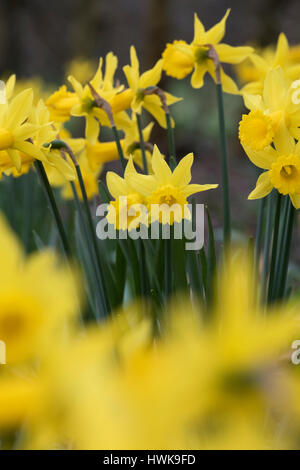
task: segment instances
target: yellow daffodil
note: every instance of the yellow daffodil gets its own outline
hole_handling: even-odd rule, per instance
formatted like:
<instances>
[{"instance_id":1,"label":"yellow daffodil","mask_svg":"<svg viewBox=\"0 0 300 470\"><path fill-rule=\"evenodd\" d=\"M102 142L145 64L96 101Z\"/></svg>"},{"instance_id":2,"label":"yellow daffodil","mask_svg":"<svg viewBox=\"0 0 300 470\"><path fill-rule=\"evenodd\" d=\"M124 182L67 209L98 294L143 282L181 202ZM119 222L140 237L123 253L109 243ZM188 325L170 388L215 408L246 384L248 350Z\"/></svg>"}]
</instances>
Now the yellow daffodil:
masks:
<instances>
[{"instance_id":1,"label":"yellow daffodil","mask_svg":"<svg viewBox=\"0 0 300 470\"><path fill-rule=\"evenodd\" d=\"M191 79L191 85L195 88L201 88L204 83L204 75L208 72L216 82L215 64L209 55L209 47L213 47L217 54L219 61L225 63L236 64L244 60L253 53L253 49L247 46L239 47L233 47L220 42L225 34L226 21L230 12L229 8L222 20L207 31L206 30L196 14L194 20L194 37L192 43L189 44L184 41L175 41L171 44L167 44L166 48L162 55L163 59L163 68L167 74L176 78L181 79L193 71ZM238 94L239 90L233 80L227 75L221 66L220 74L223 90L228 93Z\"/></svg>"},{"instance_id":2,"label":"yellow daffodil","mask_svg":"<svg viewBox=\"0 0 300 470\"><path fill-rule=\"evenodd\" d=\"M295 61L293 57L293 48L290 48L288 41L284 33L281 33L278 38L276 48L268 47L262 50L261 53L255 53L249 56L247 60L237 66L237 73L242 82L247 83L240 92L250 94L262 94L265 78L270 69L280 66L282 69L288 85L289 85L295 80L299 78L300 72L300 68L299 61Z\"/></svg>"},{"instance_id":3,"label":"yellow daffodil","mask_svg":"<svg viewBox=\"0 0 300 470\"><path fill-rule=\"evenodd\" d=\"M244 94L245 105L250 109L250 113L243 116L239 126L239 137L242 144L255 150L261 150L272 143L276 134L279 122L283 121L292 136L298 140L300 137L300 132L299 128L300 120L300 114L299 105L293 102L293 93L295 90L287 85L283 71L280 66L272 69L267 73L264 83L263 95L252 95Z\"/></svg>"},{"instance_id":4,"label":"yellow daffodil","mask_svg":"<svg viewBox=\"0 0 300 470\"><path fill-rule=\"evenodd\" d=\"M69 120L71 115L71 109L80 101L76 93L68 91L65 85L63 85L49 97L46 101L46 105L50 113L50 119L56 122L64 122Z\"/></svg>"},{"instance_id":5,"label":"yellow daffodil","mask_svg":"<svg viewBox=\"0 0 300 470\"><path fill-rule=\"evenodd\" d=\"M300 208L300 145L298 141L297 145L294 140L289 134L284 125L281 123L274 139L274 145L270 145L262 150L256 150L244 145L244 149L250 160L257 166L265 170L259 177L256 184L256 188L249 195L248 199L257 199L265 197L271 192L274 187L278 192L284 195L288 194L293 204L296 209Z\"/></svg>"},{"instance_id":6,"label":"yellow daffodil","mask_svg":"<svg viewBox=\"0 0 300 470\"><path fill-rule=\"evenodd\" d=\"M147 224L147 211L144 205L144 197L135 188L131 186L130 179L131 175L137 174L133 164L131 156L125 169L124 178L121 177L113 172L108 172L106 177L107 187L114 200L110 202L107 215L106 216L108 223L113 225L119 230L129 230L140 225L140 223ZM131 211L133 211L131 216Z\"/></svg>"},{"instance_id":7,"label":"yellow daffodil","mask_svg":"<svg viewBox=\"0 0 300 470\"><path fill-rule=\"evenodd\" d=\"M82 86L81 83L72 76L67 78L70 82L78 99L78 103L73 106L71 110L71 115L76 116L84 116L86 120L86 138L92 143L96 143L99 132L99 122L103 125L110 126L110 121L104 110L97 107L92 96L91 91L88 85ZM102 74L103 59L100 57L98 68L90 83L93 87L98 95L109 103L115 95L123 90L123 86L114 87L114 77L118 62L117 57L111 52L106 55L105 75ZM122 127L129 120L129 116L124 112L117 112L114 117L117 127Z\"/></svg>"},{"instance_id":8,"label":"yellow daffodil","mask_svg":"<svg viewBox=\"0 0 300 470\"><path fill-rule=\"evenodd\" d=\"M163 61L159 60L152 69L149 70L140 75L140 67L135 48L131 46L130 51L131 65L126 65L123 69L130 89L133 95L133 98L131 102L131 110L139 115L144 107L157 121L162 127L166 128L166 120L164 111L163 111L160 98L154 94L149 95L145 93L145 89L157 86L161 78ZM171 105L181 100L181 98L177 98L168 93L165 93L167 105Z\"/></svg>"},{"instance_id":9,"label":"yellow daffodil","mask_svg":"<svg viewBox=\"0 0 300 470\"><path fill-rule=\"evenodd\" d=\"M94 144L87 143L86 154L91 168L96 171L101 164L120 159L119 156L116 144L113 140L113 142L97 142ZM134 163L138 164L142 169L143 167L142 156L139 141L139 136L137 124L135 115L133 116L130 124L125 131L125 138L121 139L120 142L124 155L128 159L130 155L132 155ZM148 149L147 146L154 123L152 122L147 125L143 130L143 137L146 144L146 155L148 163L148 167L151 171L151 153Z\"/></svg>"},{"instance_id":10,"label":"yellow daffodil","mask_svg":"<svg viewBox=\"0 0 300 470\"><path fill-rule=\"evenodd\" d=\"M20 171L22 162L21 160L20 151L35 159L45 160L45 157L42 151L35 145L28 141L36 136L43 126L27 122L28 119L32 110L32 105L33 95L32 90L28 89L20 93L11 100L9 104L4 104L0 106L0 151L6 151L18 171ZM46 123L46 127L50 127L50 123Z\"/></svg>"},{"instance_id":11,"label":"yellow daffodil","mask_svg":"<svg viewBox=\"0 0 300 470\"><path fill-rule=\"evenodd\" d=\"M132 172L129 176L130 186L147 199L148 208L152 221L159 217L160 222L165 223L169 220L171 210L171 218L170 223L179 222L184 218L189 218L190 214L187 207L188 202L187 198L193 194L212 189L217 188L218 184L190 184L191 178L191 167L194 159L193 154L189 154L182 158L176 168L172 172L156 145L154 148L151 164L152 162L153 175L143 175Z\"/></svg>"}]
</instances>

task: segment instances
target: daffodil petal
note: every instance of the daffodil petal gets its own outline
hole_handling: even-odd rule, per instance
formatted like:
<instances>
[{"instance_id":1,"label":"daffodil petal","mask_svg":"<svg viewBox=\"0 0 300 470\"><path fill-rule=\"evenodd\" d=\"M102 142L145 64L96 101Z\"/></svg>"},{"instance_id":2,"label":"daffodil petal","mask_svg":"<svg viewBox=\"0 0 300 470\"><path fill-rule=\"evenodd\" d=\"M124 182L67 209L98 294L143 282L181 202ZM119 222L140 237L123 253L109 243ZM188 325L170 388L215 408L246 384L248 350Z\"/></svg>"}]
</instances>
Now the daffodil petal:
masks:
<instances>
[{"instance_id":1,"label":"daffodil petal","mask_svg":"<svg viewBox=\"0 0 300 470\"><path fill-rule=\"evenodd\" d=\"M21 124L27 119L29 114L31 110L33 98L33 93L32 89L27 89L17 95L11 102L8 108L6 116L6 122L5 124L7 129L15 128Z\"/></svg>"},{"instance_id":2,"label":"daffodil petal","mask_svg":"<svg viewBox=\"0 0 300 470\"><path fill-rule=\"evenodd\" d=\"M107 187L110 193L114 199L118 198L120 196L125 195L130 193L128 185L124 179L115 173L110 171L106 174L106 179Z\"/></svg>"},{"instance_id":3,"label":"daffodil petal","mask_svg":"<svg viewBox=\"0 0 300 470\"><path fill-rule=\"evenodd\" d=\"M154 100L155 96L146 96L144 102L143 106L157 121L161 127L166 128L166 119L165 114L161 106L156 103L156 100Z\"/></svg>"},{"instance_id":4,"label":"daffodil petal","mask_svg":"<svg viewBox=\"0 0 300 470\"><path fill-rule=\"evenodd\" d=\"M282 69L278 67L269 71L266 76L264 84L263 94L263 98L267 109L276 111L283 108L285 104L286 91L286 87L284 75Z\"/></svg>"},{"instance_id":5,"label":"daffodil petal","mask_svg":"<svg viewBox=\"0 0 300 470\"><path fill-rule=\"evenodd\" d=\"M295 208L296 209L300 209L300 194L290 194L290 196L292 203Z\"/></svg>"},{"instance_id":6,"label":"daffodil petal","mask_svg":"<svg viewBox=\"0 0 300 470\"><path fill-rule=\"evenodd\" d=\"M191 180L191 169L194 159L193 153L190 153L180 160L180 161L177 166L174 170L171 178L173 186L184 186L188 185Z\"/></svg>"},{"instance_id":7,"label":"daffodil petal","mask_svg":"<svg viewBox=\"0 0 300 470\"><path fill-rule=\"evenodd\" d=\"M197 14L195 12L194 17L194 37L193 41L194 43L203 44L204 38L205 29Z\"/></svg>"},{"instance_id":8,"label":"daffodil petal","mask_svg":"<svg viewBox=\"0 0 300 470\"><path fill-rule=\"evenodd\" d=\"M254 51L255 50L251 47L245 46L235 47L225 44L219 44L216 46L216 50L218 54L220 61L223 62L233 64L237 64L241 62L250 56Z\"/></svg>"},{"instance_id":9,"label":"daffodil petal","mask_svg":"<svg viewBox=\"0 0 300 470\"><path fill-rule=\"evenodd\" d=\"M252 191L248 197L249 200L259 199L264 197L266 196L272 191L273 187L271 183L269 175L269 171L266 171L261 174L258 179L256 185L255 189Z\"/></svg>"},{"instance_id":10,"label":"daffodil petal","mask_svg":"<svg viewBox=\"0 0 300 470\"><path fill-rule=\"evenodd\" d=\"M151 175L144 175L136 173L131 173L128 178L129 183L131 187L132 188L137 192L143 195L144 196L148 196L156 189L157 185L156 179Z\"/></svg>"},{"instance_id":11,"label":"daffodil petal","mask_svg":"<svg viewBox=\"0 0 300 470\"><path fill-rule=\"evenodd\" d=\"M227 9L227 10L224 16L219 23L218 23L208 30L205 34L205 43L207 44L211 44L215 45L221 41L225 34L226 26L226 22L227 18L230 13L230 9Z\"/></svg>"},{"instance_id":12,"label":"daffodil petal","mask_svg":"<svg viewBox=\"0 0 300 470\"><path fill-rule=\"evenodd\" d=\"M200 192L206 191L211 189L215 189L220 185L216 184L202 184L204 185L198 184L191 184L185 187L182 193L186 196L184 197L188 197L193 194Z\"/></svg>"},{"instance_id":13,"label":"daffodil petal","mask_svg":"<svg viewBox=\"0 0 300 470\"><path fill-rule=\"evenodd\" d=\"M168 165L164 159L157 146L155 145L154 147L152 159L152 165L153 171L158 182L162 184L165 184L169 182L172 176L172 173Z\"/></svg>"},{"instance_id":14,"label":"daffodil petal","mask_svg":"<svg viewBox=\"0 0 300 470\"><path fill-rule=\"evenodd\" d=\"M86 118L86 125L85 132L86 138L91 144L95 144L97 141L99 133L100 128L99 123L94 117L87 115Z\"/></svg>"},{"instance_id":15,"label":"daffodil petal","mask_svg":"<svg viewBox=\"0 0 300 470\"><path fill-rule=\"evenodd\" d=\"M196 64L195 67L194 71L191 78L191 84L193 88L198 89L202 87L204 83L204 76L207 71L207 67L205 63L203 64Z\"/></svg>"},{"instance_id":16,"label":"daffodil petal","mask_svg":"<svg viewBox=\"0 0 300 470\"><path fill-rule=\"evenodd\" d=\"M14 143L14 148L30 156L39 160L43 161L47 160L43 152L37 147L31 143L30 142L22 141L17 141L17 139Z\"/></svg>"},{"instance_id":17,"label":"daffodil petal","mask_svg":"<svg viewBox=\"0 0 300 470\"><path fill-rule=\"evenodd\" d=\"M253 164L260 168L265 169L267 170L271 168L272 163L276 160L277 156L275 149L270 146L269 146L262 150L255 150L251 148L244 145L243 147L245 151L245 152Z\"/></svg>"},{"instance_id":18,"label":"daffodil petal","mask_svg":"<svg viewBox=\"0 0 300 470\"><path fill-rule=\"evenodd\" d=\"M147 71L142 74L139 80L139 87L143 89L152 86L156 86L160 80L161 78L162 71L163 61L161 58L155 65L153 68Z\"/></svg>"},{"instance_id":19,"label":"daffodil petal","mask_svg":"<svg viewBox=\"0 0 300 470\"><path fill-rule=\"evenodd\" d=\"M21 158L20 154L17 150L13 149L9 148L11 149L7 149L7 152L10 158L18 171L22 170L21 169Z\"/></svg>"}]
</instances>

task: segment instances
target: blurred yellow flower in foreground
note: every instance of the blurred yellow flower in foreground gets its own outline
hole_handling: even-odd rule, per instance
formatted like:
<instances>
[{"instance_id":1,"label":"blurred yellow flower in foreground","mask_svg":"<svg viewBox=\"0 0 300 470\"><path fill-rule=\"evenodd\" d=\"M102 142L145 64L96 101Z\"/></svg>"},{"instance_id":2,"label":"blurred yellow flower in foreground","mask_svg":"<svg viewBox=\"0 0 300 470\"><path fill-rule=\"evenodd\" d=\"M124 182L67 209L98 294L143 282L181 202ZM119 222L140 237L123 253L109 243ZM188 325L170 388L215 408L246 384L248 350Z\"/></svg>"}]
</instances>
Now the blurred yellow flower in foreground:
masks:
<instances>
[{"instance_id":1,"label":"blurred yellow flower in foreground","mask_svg":"<svg viewBox=\"0 0 300 470\"><path fill-rule=\"evenodd\" d=\"M208 72L216 82L215 64L209 54L210 47L214 48L220 61L225 63L236 64L244 60L253 53L253 49L247 46L237 47L233 47L220 42L225 34L226 21L231 9L228 9L222 20L207 31L206 30L196 14L194 20L194 40L189 44L184 41L175 41L171 44L167 44L166 48L162 55L163 59L163 68L167 74L176 78L181 79L193 71L191 79L191 85L195 88L201 88L204 83L204 75ZM222 66L220 71L223 90L229 93L238 94L238 88L234 82L224 71Z\"/></svg>"}]
</instances>

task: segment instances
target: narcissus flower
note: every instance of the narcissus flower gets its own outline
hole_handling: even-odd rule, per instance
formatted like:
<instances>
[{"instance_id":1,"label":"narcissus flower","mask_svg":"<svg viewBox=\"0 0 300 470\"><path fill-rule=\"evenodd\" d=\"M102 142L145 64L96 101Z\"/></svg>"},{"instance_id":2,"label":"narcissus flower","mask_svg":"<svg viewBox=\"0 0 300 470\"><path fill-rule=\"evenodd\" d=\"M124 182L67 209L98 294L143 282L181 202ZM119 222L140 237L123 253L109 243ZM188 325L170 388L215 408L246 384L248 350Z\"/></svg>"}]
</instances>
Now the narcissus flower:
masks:
<instances>
[{"instance_id":1,"label":"narcissus flower","mask_svg":"<svg viewBox=\"0 0 300 470\"><path fill-rule=\"evenodd\" d=\"M275 187L279 193L289 196L296 210L300 208L300 145L298 141L297 145L294 140L289 134L284 125L281 124L274 140L274 146L269 145L264 150L255 150L244 145L244 149L250 160L257 166L267 171L263 172L259 177L256 184L256 188L249 195L248 199L257 199L266 197Z\"/></svg>"},{"instance_id":2,"label":"narcissus flower","mask_svg":"<svg viewBox=\"0 0 300 470\"><path fill-rule=\"evenodd\" d=\"M262 96L244 94L244 99L246 107L250 109L250 113L243 116L239 126L239 137L242 144L255 150L261 150L272 143L276 134L279 123L282 121L294 138L299 139L300 135L299 125L300 123L300 114L299 105L293 102L293 95L294 89L288 86L284 76L283 70L278 66L267 73L264 83L263 92Z\"/></svg>"},{"instance_id":3,"label":"narcissus flower","mask_svg":"<svg viewBox=\"0 0 300 470\"><path fill-rule=\"evenodd\" d=\"M233 47L220 42L225 34L226 21L230 11L229 8L221 21L207 31L206 30L196 14L194 21L194 40L189 44L184 41L175 41L171 44L167 44L166 48L162 55L163 59L163 68L167 74L179 79L183 78L193 71L191 79L191 85L195 88L201 88L204 83L204 77L207 72L216 80L215 66L209 54L210 47L214 48L218 56L219 61L225 63L236 64L244 60L253 53L253 48L245 46L241 47ZM232 79L221 68L220 72L222 85L225 92L237 94L238 88Z\"/></svg>"},{"instance_id":4,"label":"narcissus flower","mask_svg":"<svg viewBox=\"0 0 300 470\"><path fill-rule=\"evenodd\" d=\"M218 184L190 184L191 178L191 167L194 159L193 154L189 154L182 158L176 168L172 172L159 150L157 146L154 146L152 161L153 175L143 175L132 172L129 176L129 181L132 188L146 198L148 206L148 210L151 215L151 221L159 219L160 222L165 223L170 220L170 223L179 222L184 218L190 218L190 214L187 205L188 203L187 198L193 194L212 189L217 188Z\"/></svg>"},{"instance_id":5,"label":"narcissus flower","mask_svg":"<svg viewBox=\"0 0 300 470\"><path fill-rule=\"evenodd\" d=\"M121 177L113 172L108 172L106 179L108 189L114 200L109 204L107 216L106 217L108 222L113 225L119 230L129 230L137 227L142 223L147 225L147 210L144 204L145 200L143 196L131 185L130 180L131 175L137 174L133 164L131 156L125 169L124 178Z\"/></svg>"},{"instance_id":6,"label":"narcissus flower","mask_svg":"<svg viewBox=\"0 0 300 470\"><path fill-rule=\"evenodd\" d=\"M68 79L74 90L78 100L77 104L74 105L71 110L71 115L76 116L84 116L86 120L86 137L91 143L95 143L99 134L99 122L103 125L110 126L110 122L104 110L97 107L88 85L83 86L75 77L69 75ZM114 87L114 75L117 68L118 60L116 56L111 52L106 55L105 71L104 76L102 72L103 60L104 59L100 58L98 68L90 83L100 97L109 102L110 102L115 95L123 90L123 86ZM114 117L117 127L124 125L129 118L129 116L123 111L115 113Z\"/></svg>"},{"instance_id":7,"label":"narcissus flower","mask_svg":"<svg viewBox=\"0 0 300 470\"><path fill-rule=\"evenodd\" d=\"M300 75L300 66L295 53L295 48L290 48L288 41L284 33L281 33L278 38L276 48L268 47L262 50L259 54L255 53L251 54L247 60L236 67L238 76L242 82L247 84L241 90L242 93L253 94L262 94L264 82L266 76L270 69L280 66L282 69L286 80L289 86L292 81L298 79Z\"/></svg>"},{"instance_id":8,"label":"narcissus flower","mask_svg":"<svg viewBox=\"0 0 300 470\"><path fill-rule=\"evenodd\" d=\"M32 110L33 95L32 90L28 89L19 94L8 104L4 104L0 106L0 151L6 151L18 171L20 171L22 162L20 152L22 152L35 159L44 160L46 159L42 151L35 145L27 140L33 138L40 131L43 126L27 122L28 119ZM46 123L46 127L50 127L50 123Z\"/></svg>"},{"instance_id":9,"label":"narcissus flower","mask_svg":"<svg viewBox=\"0 0 300 470\"><path fill-rule=\"evenodd\" d=\"M163 62L161 59L155 64L153 68L140 75L140 67L135 48L131 46L130 51L131 65L126 65L123 69L127 79L128 85L133 94L133 98L131 102L131 108L135 113L140 114L143 108L147 110L157 121L162 127L166 128L166 122L165 113L162 108L161 100L157 95L153 94L149 95L145 93L145 89L157 86L161 78ZM173 104L181 100L181 98L177 98L168 93L165 92L167 106Z\"/></svg>"}]
</instances>

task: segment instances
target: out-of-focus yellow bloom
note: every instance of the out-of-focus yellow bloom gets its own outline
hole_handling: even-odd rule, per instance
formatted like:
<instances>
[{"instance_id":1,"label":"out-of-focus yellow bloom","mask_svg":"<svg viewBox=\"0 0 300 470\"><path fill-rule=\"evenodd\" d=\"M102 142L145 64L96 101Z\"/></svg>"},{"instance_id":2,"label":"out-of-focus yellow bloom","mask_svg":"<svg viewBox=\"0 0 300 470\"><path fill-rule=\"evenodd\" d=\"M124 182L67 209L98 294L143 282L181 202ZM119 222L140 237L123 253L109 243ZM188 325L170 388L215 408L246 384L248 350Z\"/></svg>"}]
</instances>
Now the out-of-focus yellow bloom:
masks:
<instances>
[{"instance_id":1,"label":"out-of-focus yellow bloom","mask_svg":"<svg viewBox=\"0 0 300 470\"><path fill-rule=\"evenodd\" d=\"M20 153L20 151L35 159L45 160L45 157L42 151L35 145L28 141L29 138L33 139L40 130L42 126L28 122L27 121L32 110L32 105L33 95L32 90L28 89L20 93L7 104L0 105L0 151L6 151L18 171L20 172L22 163ZM51 123L48 123L44 126L49 127Z\"/></svg>"},{"instance_id":2,"label":"out-of-focus yellow bloom","mask_svg":"<svg viewBox=\"0 0 300 470\"><path fill-rule=\"evenodd\" d=\"M71 109L78 103L79 99L76 93L68 91L65 85L63 85L49 97L46 101L46 105L50 113L50 119L56 122L64 122L69 120L71 115Z\"/></svg>"},{"instance_id":3,"label":"out-of-focus yellow bloom","mask_svg":"<svg viewBox=\"0 0 300 470\"><path fill-rule=\"evenodd\" d=\"M132 157L130 157L125 170L123 178L113 172L108 172L106 177L107 187L114 200L109 203L108 212L106 216L108 222L113 225L119 230L129 230L135 228L141 224L139 223L147 224L147 211L144 205L144 197L136 189L131 186L130 179L131 175L137 174L133 164Z\"/></svg>"},{"instance_id":4,"label":"out-of-focus yellow bloom","mask_svg":"<svg viewBox=\"0 0 300 470\"><path fill-rule=\"evenodd\" d=\"M163 61L159 60L152 69L149 70L140 75L140 67L135 48L131 46L130 51L131 65L126 65L123 69L127 79L128 85L133 94L133 99L131 102L131 108L135 113L140 114L143 108L147 110L157 121L162 127L166 128L166 121L165 114L162 108L161 99L156 95L153 94L149 95L144 93L145 89L157 86L161 78ZM177 98L168 93L165 92L167 106L174 104L182 99L181 98Z\"/></svg>"},{"instance_id":5,"label":"out-of-focus yellow bloom","mask_svg":"<svg viewBox=\"0 0 300 470\"><path fill-rule=\"evenodd\" d=\"M96 142L94 145L87 142L86 153L91 168L96 171L101 164L119 159L119 156L116 144L113 140L113 142ZM135 115L131 118L131 123L125 131L125 138L121 139L120 142L124 155L128 159L130 155L132 155L134 163L138 164L142 169L143 167L142 156L139 141L139 137L137 124ZM143 130L143 137L146 144L149 140L154 123L152 122L147 125ZM146 146L146 156L148 163L148 168L151 168L151 153Z\"/></svg>"},{"instance_id":6,"label":"out-of-focus yellow bloom","mask_svg":"<svg viewBox=\"0 0 300 470\"><path fill-rule=\"evenodd\" d=\"M68 269L64 266L59 266L56 257L50 252L36 253L25 260L23 250L1 216L0 223L0 236L1 240L0 247L1 262L0 283L0 339L6 343L6 359L7 365L23 362L37 357L42 358L52 346L51 342L59 340L65 326L75 319L77 312L76 296L74 280Z\"/></svg>"},{"instance_id":7,"label":"out-of-focus yellow bloom","mask_svg":"<svg viewBox=\"0 0 300 470\"><path fill-rule=\"evenodd\" d=\"M270 69L265 78L262 96L244 94L244 99L246 107L250 109L250 113L243 116L239 126L239 137L242 144L255 150L262 150L273 142L279 124L282 120L292 136L298 140L300 137L299 123L300 125L300 114L299 105L293 102L292 95L295 90L287 85L283 71L279 66L274 69Z\"/></svg>"},{"instance_id":8,"label":"out-of-focus yellow bloom","mask_svg":"<svg viewBox=\"0 0 300 470\"><path fill-rule=\"evenodd\" d=\"M242 63L236 66L236 71L241 82L247 84L241 89L242 93L253 94L262 94L265 78L269 70L278 66L282 68L286 80L289 85L300 76L300 67L298 57L297 47L290 47L287 39L284 33L281 33L278 38L276 48L269 46L261 51L260 53L255 53Z\"/></svg>"},{"instance_id":9,"label":"out-of-focus yellow bloom","mask_svg":"<svg viewBox=\"0 0 300 470\"><path fill-rule=\"evenodd\" d=\"M163 59L163 68L167 74L176 78L181 79L193 71L191 79L191 85L195 88L201 88L204 83L204 75L208 72L216 82L215 65L209 55L209 45L214 48L220 61L225 63L236 64L243 61L253 53L253 49L247 46L239 47L233 47L220 42L225 34L226 21L230 11L229 8L222 20L207 31L206 30L196 14L194 21L194 40L189 44L184 41L175 41L171 44L167 44L166 48L162 55ZM221 79L223 90L228 93L239 94L237 86L231 78L224 72L223 68L221 68Z\"/></svg>"},{"instance_id":10,"label":"out-of-focus yellow bloom","mask_svg":"<svg viewBox=\"0 0 300 470\"><path fill-rule=\"evenodd\" d=\"M300 208L300 145L295 143L294 139L289 134L284 124L281 122L278 127L276 135L272 146L270 145L261 150L256 150L245 145L243 147L250 160L257 166L267 171L263 172L259 177L256 184L256 188L249 195L248 199L258 199L266 196L275 188L283 195L289 195L293 204L296 209Z\"/></svg>"},{"instance_id":11,"label":"out-of-focus yellow bloom","mask_svg":"<svg viewBox=\"0 0 300 470\"><path fill-rule=\"evenodd\" d=\"M96 65L94 60L91 60L83 58L77 58L70 61L67 65L66 72L66 76L73 76L81 83L85 83L92 79Z\"/></svg>"},{"instance_id":12,"label":"out-of-focus yellow bloom","mask_svg":"<svg viewBox=\"0 0 300 470\"><path fill-rule=\"evenodd\" d=\"M155 144L151 162L152 162L153 175L143 175L135 173L130 174L129 181L131 186L139 193L143 195L147 199L148 209L151 214L151 219L156 221L158 216L161 223L168 223L171 214L170 223L179 222L184 218L190 218L190 214L187 205L187 198L193 194L211 189L218 188L217 184L207 184L203 185L197 184L190 184L191 178L191 167L194 159L193 154L189 154L181 159L173 173Z\"/></svg>"}]
</instances>

